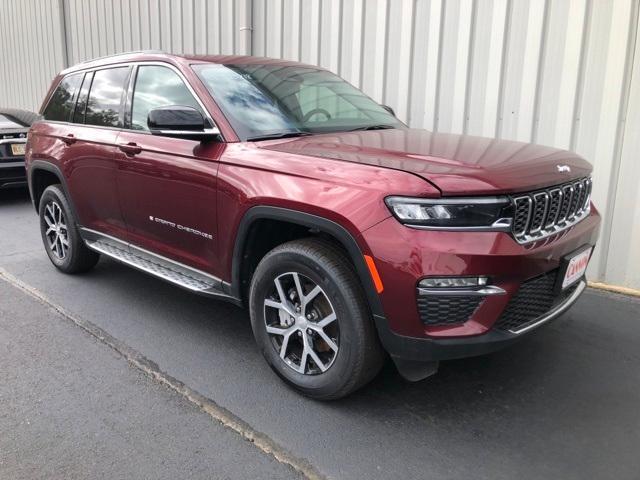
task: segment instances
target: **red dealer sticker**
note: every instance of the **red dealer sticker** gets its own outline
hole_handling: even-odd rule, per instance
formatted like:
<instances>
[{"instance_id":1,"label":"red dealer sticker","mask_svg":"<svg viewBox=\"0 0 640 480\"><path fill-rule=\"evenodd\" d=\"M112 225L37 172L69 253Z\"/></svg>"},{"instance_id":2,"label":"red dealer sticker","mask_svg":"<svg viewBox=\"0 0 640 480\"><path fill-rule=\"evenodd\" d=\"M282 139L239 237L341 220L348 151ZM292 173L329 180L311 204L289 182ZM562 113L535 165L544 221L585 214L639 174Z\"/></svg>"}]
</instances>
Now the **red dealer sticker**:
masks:
<instances>
[{"instance_id":1,"label":"red dealer sticker","mask_svg":"<svg viewBox=\"0 0 640 480\"><path fill-rule=\"evenodd\" d=\"M570 259L566 270L562 285L563 289L573 284L584 275L591 255L592 248L588 248Z\"/></svg>"}]
</instances>

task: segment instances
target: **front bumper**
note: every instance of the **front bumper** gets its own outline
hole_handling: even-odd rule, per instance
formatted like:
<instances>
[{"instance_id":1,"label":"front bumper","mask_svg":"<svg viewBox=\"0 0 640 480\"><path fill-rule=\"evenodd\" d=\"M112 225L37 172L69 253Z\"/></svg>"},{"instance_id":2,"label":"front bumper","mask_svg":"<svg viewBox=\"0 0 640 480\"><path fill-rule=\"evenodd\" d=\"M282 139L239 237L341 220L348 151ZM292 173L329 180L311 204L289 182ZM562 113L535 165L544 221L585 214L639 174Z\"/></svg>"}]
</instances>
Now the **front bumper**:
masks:
<instances>
[{"instance_id":1,"label":"front bumper","mask_svg":"<svg viewBox=\"0 0 640 480\"><path fill-rule=\"evenodd\" d=\"M513 331L500 327L505 310L525 283L559 270L565 256L587 245L595 245L601 218L592 206L592 213L579 223L558 235L526 245L518 244L508 233L490 232L448 232L415 230L402 225L393 218L387 219L363 233L363 238L371 250L384 285L384 290L380 295L385 316L374 316L380 338L385 348L393 357L416 361L428 361L450 359L485 354L507 346L560 315L573 304L584 290L586 283L584 279L546 310L527 323L524 328ZM464 322L430 325L425 323L418 306L419 296L417 285L425 276L488 276L491 285L503 291L502 295L486 295Z\"/></svg>"},{"instance_id":2,"label":"front bumper","mask_svg":"<svg viewBox=\"0 0 640 480\"><path fill-rule=\"evenodd\" d=\"M24 144L27 138L12 138L10 139L0 139L0 188L15 186L26 186L27 182L24 156L13 156L11 149L11 145L20 143Z\"/></svg>"},{"instance_id":3,"label":"front bumper","mask_svg":"<svg viewBox=\"0 0 640 480\"><path fill-rule=\"evenodd\" d=\"M388 323L383 317L374 316L381 341L386 349L393 357L420 362L425 361L446 360L487 354L504 348L516 342L529 332L542 325L547 323L563 314L579 297L586 287L586 280L579 281L576 289L567 299L537 319L522 332L516 333L495 329L481 335L455 338L418 338L399 335L390 330Z\"/></svg>"}]
</instances>

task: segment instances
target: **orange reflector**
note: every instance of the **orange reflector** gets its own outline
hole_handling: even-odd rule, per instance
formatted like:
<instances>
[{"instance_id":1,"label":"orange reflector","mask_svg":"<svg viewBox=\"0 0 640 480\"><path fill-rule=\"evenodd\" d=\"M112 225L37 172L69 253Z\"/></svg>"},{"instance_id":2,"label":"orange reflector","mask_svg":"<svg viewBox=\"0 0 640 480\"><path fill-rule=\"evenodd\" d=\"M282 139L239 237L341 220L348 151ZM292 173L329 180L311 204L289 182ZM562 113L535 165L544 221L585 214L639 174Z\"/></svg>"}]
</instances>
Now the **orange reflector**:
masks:
<instances>
[{"instance_id":1,"label":"orange reflector","mask_svg":"<svg viewBox=\"0 0 640 480\"><path fill-rule=\"evenodd\" d=\"M370 273L376 289L377 293L382 293L384 289L382 281L378 272L376 266L372 257L368 255L364 255L365 260L369 269Z\"/></svg>"}]
</instances>

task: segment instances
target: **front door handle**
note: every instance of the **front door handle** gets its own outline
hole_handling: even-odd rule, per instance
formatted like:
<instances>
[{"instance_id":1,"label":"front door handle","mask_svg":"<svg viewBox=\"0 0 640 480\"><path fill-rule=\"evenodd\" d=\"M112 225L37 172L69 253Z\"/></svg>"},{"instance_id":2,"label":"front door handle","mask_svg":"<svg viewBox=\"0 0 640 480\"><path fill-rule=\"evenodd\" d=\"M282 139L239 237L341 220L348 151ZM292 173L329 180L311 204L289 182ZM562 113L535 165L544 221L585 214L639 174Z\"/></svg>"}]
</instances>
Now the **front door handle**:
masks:
<instances>
[{"instance_id":1,"label":"front door handle","mask_svg":"<svg viewBox=\"0 0 640 480\"><path fill-rule=\"evenodd\" d=\"M67 145L71 145L75 143L77 141L76 137L72 134L70 133L63 137L62 136L62 141Z\"/></svg>"},{"instance_id":2,"label":"front door handle","mask_svg":"<svg viewBox=\"0 0 640 480\"><path fill-rule=\"evenodd\" d=\"M142 148L135 143L136 142L130 142L126 144L120 144L118 145L119 149L125 153L126 155L133 156L142 152Z\"/></svg>"}]
</instances>

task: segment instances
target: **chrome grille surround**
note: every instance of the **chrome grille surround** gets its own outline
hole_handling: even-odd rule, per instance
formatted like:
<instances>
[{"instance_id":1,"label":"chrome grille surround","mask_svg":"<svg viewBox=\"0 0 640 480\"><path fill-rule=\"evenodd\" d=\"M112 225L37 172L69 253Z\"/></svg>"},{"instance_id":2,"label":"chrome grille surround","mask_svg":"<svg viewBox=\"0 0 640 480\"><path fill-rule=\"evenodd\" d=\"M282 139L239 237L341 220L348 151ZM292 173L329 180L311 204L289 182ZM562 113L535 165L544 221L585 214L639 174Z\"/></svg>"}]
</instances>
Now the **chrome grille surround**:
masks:
<instances>
[{"instance_id":1,"label":"chrome grille surround","mask_svg":"<svg viewBox=\"0 0 640 480\"><path fill-rule=\"evenodd\" d=\"M524 194L511 197L514 214L512 233L518 243L525 244L545 238L567 229L588 216L590 212L590 199L592 184L591 178L584 178L576 181Z\"/></svg>"}]
</instances>

